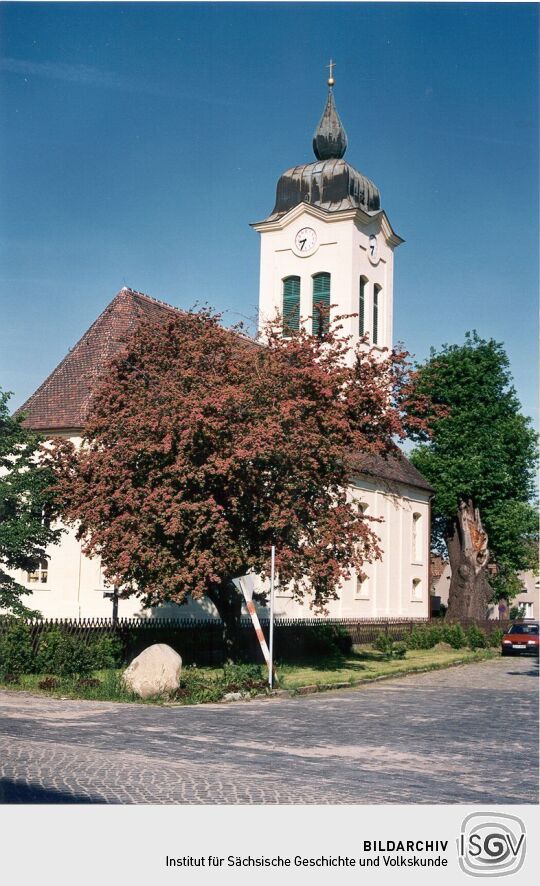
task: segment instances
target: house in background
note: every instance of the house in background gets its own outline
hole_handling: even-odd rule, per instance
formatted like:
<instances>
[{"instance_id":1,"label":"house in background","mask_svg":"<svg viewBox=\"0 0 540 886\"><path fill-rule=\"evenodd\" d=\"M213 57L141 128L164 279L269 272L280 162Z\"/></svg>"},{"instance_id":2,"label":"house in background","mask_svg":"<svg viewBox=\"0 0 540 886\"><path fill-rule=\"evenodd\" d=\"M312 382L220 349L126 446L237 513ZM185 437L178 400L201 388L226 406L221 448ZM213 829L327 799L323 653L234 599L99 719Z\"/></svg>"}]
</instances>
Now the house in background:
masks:
<instances>
[{"instance_id":1,"label":"house in background","mask_svg":"<svg viewBox=\"0 0 540 886\"><path fill-rule=\"evenodd\" d=\"M275 207L266 219L252 226L261 234L259 314L262 328L279 313L285 335L304 326L310 334L318 334L326 316L350 315L345 332L351 336L353 346L366 336L366 346L381 354L392 345L394 249L403 242L393 230L380 204L380 192L372 182L343 160L348 141L334 104L333 80L329 81L328 101L312 142L316 160L287 170L279 179ZM349 492L371 516L383 519L376 527L384 554L382 561L366 565L363 578L353 574L342 586L339 599L328 604L329 617L426 619L429 615L429 551L431 486L397 448L390 458L368 458L356 453ZM72 350L22 407L26 425L47 437L64 436L79 444L92 394L125 339L143 319L158 323L180 310L134 290L123 288ZM35 574L16 573L16 579L34 592L31 604L47 617L109 617L112 608L99 560L86 558L73 530L68 530ZM169 606L143 613L137 598L120 600L118 616L218 616L210 603ZM296 603L283 587L276 590L276 616L313 617L308 602ZM257 577L246 578L256 589Z\"/></svg>"},{"instance_id":2,"label":"house in background","mask_svg":"<svg viewBox=\"0 0 540 886\"><path fill-rule=\"evenodd\" d=\"M540 581L538 576L531 570L518 573L524 590L511 601L510 608L518 606L522 609L524 618L538 618L540 614ZM430 564L430 594L434 597L438 598L444 607L448 607L448 600L451 576L451 571L449 562L438 555L432 554ZM509 608L502 600L502 604L492 604L487 611L490 619L508 618Z\"/></svg>"}]
</instances>

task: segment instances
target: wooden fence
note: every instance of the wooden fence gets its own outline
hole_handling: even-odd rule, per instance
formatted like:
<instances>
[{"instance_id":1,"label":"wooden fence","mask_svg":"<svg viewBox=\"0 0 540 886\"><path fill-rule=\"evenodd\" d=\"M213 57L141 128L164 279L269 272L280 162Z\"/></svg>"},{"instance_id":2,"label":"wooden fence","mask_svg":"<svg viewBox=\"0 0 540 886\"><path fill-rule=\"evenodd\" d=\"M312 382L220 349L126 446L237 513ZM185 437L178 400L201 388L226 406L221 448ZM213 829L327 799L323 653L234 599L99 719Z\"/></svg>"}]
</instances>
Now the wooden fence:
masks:
<instances>
[{"instance_id":1,"label":"wooden fence","mask_svg":"<svg viewBox=\"0 0 540 886\"><path fill-rule=\"evenodd\" d=\"M115 622L111 618L63 619L24 620L30 630L35 650L43 633L56 629L90 644L101 636L117 637L122 643L124 661L129 662L146 647L154 643L166 643L178 651L186 664L216 664L223 661L224 653L221 621L215 619L199 620L185 618L177 619L120 619ZM402 640L417 625L442 625L443 619L384 619L380 620L360 619L301 619L279 618L274 620L274 644L276 660L302 657L313 643L314 633L312 629L322 625L340 627L349 634L354 645L372 643L382 631L395 640ZM241 619L238 641L240 655L251 661L262 661L262 656L250 619ZM489 635L495 630L506 627L507 622L489 621L460 622L464 628L474 623ZM0 617L0 638L10 623L10 618ZM269 620L261 619L262 629L267 637Z\"/></svg>"}]
</instances>

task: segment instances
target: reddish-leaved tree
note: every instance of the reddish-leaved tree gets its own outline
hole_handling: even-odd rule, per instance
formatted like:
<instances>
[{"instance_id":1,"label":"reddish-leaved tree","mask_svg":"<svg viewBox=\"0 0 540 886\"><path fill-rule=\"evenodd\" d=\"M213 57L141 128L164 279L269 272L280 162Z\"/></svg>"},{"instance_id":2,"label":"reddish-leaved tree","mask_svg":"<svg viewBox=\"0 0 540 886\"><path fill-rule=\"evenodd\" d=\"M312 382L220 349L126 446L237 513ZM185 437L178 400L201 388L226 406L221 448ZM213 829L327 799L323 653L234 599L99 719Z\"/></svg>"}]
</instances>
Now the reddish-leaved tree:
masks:
<instances>
[{"instance_id":1,"label":"reddish-leaved tree","mask_svg":"<svg viewBox=\"0 0 540 886\"><path fill-rule=\"evenodd\" d=\"M52 452L63 519L78 523L87 554L99 554L108 580L121 588L123 594L138 594L146 606L209 597L224 622L226 640L230 645L241 610L241 597L233 580L250 572L267 576L271 544L276 544L278 576L298 600L310 593L315 611L323 611L326 603L337 596L341 579L381 554L373 525L346 491L351 479L347 454L384 455L392 451L395 439L423 431L430 404L415 397L404 351L377 355L358 349L353 361L344 359L350 343L341 337L339 324L318 338L301 332L286 339L270 328L262 345L246 338L239 330L224 330L217 314L206 310L184 313L166 323L143 323L132 335L93 398L81 448L59 440ZM414 398L414 418L407 420L407 402Z\"/></svg>"}]
</instances>

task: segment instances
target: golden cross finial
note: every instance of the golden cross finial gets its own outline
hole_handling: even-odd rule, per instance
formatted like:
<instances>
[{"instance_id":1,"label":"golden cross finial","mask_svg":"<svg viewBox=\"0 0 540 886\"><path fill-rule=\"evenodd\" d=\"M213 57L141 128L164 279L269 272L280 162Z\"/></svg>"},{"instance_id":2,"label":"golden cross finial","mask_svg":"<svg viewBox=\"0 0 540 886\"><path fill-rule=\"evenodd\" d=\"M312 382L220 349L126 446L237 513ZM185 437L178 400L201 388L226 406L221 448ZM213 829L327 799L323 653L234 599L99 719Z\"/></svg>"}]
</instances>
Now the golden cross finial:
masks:
<instances>
[{"instance_id":1,"label":"golden cross finial","mask_svg":"<svg viewBox=\"0 0 540 886\"><path fill-rule=\"evenodd\" d=\"M334 85L335 81L333 75L333 70L335 66L335 63L331 58L328 66L329 70L328 86L332 87Z\"/></svg>"}]
</instances>

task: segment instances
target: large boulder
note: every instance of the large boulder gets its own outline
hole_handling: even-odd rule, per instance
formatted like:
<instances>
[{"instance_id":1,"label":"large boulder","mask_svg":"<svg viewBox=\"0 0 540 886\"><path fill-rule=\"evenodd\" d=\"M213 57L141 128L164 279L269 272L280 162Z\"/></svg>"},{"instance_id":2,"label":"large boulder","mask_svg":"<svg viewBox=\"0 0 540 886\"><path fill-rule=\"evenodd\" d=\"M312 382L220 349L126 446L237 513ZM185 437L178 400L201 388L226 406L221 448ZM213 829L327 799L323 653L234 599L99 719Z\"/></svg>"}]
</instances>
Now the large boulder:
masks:
<instances>
[{"instance_id":1,"label":"large boulder","mask_svg":"<svg viewBox=\"0 0 540 886\"><path fill-rule=\"evenodd\" d=\"M165 644L154 644L146 649L134 659L124 673L123 680L126 687L131 691L143 698L147 698L158 695L171 694L179 688L182 665L182 660L179 654L169 646Z\"/></svg>"}]
</instances>

